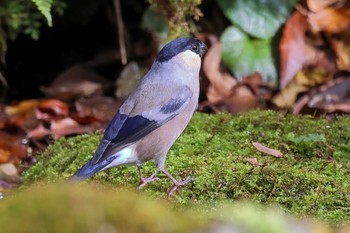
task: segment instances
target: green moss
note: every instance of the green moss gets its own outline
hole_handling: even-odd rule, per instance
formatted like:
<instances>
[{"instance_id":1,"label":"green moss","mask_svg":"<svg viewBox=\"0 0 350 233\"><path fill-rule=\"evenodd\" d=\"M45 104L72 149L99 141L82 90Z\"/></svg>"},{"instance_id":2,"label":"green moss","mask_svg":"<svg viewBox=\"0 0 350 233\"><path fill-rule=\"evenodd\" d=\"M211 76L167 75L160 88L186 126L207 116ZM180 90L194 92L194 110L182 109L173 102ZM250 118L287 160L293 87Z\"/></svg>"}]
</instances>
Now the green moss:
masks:
<instances>
[{"instance_id":1,"label":"green moss","mask_svg":"<svg viewBox=\"0 0 350 233\"><path fill-rule=\"evenodd\" d=\"M287 211L299 216L313 216L327 221L333 224L350 223L350 131L348 127L350 123L350 117L340 117L331 121L304 116L286 115L270 111L254 111L238 115L222 114L210 115L198 113L193 117L191 123L169 152L166 166L167 170L177 178L184 178L190 174L196 180L178 191L171 201L178 208L195 208L205 206L210 206L217 201L234 201L246 199L267 205L273 205L277 204ZM91 134L67 139L62 138L49 147L38 159L38 163L26 172L23 177L24 184L29 184L38 181L55 181L68 178L91 157L100 139L101 134ZM139 183L137 170L134 166L113 168L97 174L86 182L107 184L126 189L135 189ZM150 184L141 191L160 198L165 196L164 191L172 185L163 175L159 175L161 180ZM271 148L277 149L284 153L284 157L278 158L258 152L252 145L252 141L257 141ZM145 175L151 175L155 168L153 162L147 162L144 167L143 171ZM263 165L256 168L245 160L254 157Z\"/></svg>"},{"instance_id":2,"label":"green moss","mask_svg":"<svg viewBox=\"0 0 350 233\"><path fill-rule=\"evenodd\" d=\"M32 187L28 190L23 190L15 195L7 198L1 203L0 210L0 224L2 228L1 232L7 233L24 232L32 233L63 232L69 233L84 232L121 232L134 233L138 232L153 233L176 232L180 233L187 232L192 232L195 227L200 228L202 219L189 216L184 216L170 210L165 203L159 202L131 192L120 191L116 192L107 191L98 186L84 186L52 185L47 187Z\"/></svg>"},{"instance_id":3,"label":"green moss","mask_svg":"<svg viewBox=\"0 0 350 233\"><path fill-rule=\"evenodd\" d=\"M169 31L168 37L169 41L177 38L183 36L188 36L189 32L194 32L195 28L190 28L191 21L193 23L192 19L198 20L202 15L201 10L200 12L199 6L203 0L148 0L152 9L156 12L163 16L167 20Z\"/></svg>"},{"instance_id":4,"label":"green moss","mask_svg":"<svg viewBox=\"0 0 350 233\"><path fill-rule=\"evenodd\" d=\"M155 200L142 194L129 191L113 190L97 185L68 185L57 184L45 186L32 186L2 200L0 207L0 217L1 233L13 233L24 232L28 233L85 232L151 233L176 233L199 232L203 233L218 232L274 233L292 233L291 228L302 230L306 232L319 232L326 233L330 232L326 227L314 224L306 224L302 222L298 222L283 214L278 208L264 208L248 203L231 204L227 203L220 203L220 211L212 211L208 214L192 211L174 211L165 200Z\"/></svg>"}]
</instances>

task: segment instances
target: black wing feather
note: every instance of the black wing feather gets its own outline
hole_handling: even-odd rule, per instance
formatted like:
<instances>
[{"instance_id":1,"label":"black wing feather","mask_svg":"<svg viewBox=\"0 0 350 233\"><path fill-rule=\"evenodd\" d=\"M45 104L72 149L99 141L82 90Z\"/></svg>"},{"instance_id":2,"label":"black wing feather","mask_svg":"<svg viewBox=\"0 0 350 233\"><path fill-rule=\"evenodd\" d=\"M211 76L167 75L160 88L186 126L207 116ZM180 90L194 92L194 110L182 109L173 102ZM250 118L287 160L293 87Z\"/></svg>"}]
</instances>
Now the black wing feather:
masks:
<instances>
[{"instance_id":1,"label":"black wing feather","mask_svg":"<svg viewBox=\"0 0 350 233\"><path fill-rule=\"evenodd\" d=\"M128 116L119 112L117 114L112 120L105 132L104 136L99 145L92 160L92 164L95 164L107 158L111 155L119 151L130 144L139 140L164 124L172 119L179 114L180 110L186 106L192 96L192 92L187 87L182 92L178 98L173 98L165 104L159 108L159 114L163 114L164 118L160 120L150 120L145 117L138 115L132 117L128 117Z\"/></svg>"}]
</instances>

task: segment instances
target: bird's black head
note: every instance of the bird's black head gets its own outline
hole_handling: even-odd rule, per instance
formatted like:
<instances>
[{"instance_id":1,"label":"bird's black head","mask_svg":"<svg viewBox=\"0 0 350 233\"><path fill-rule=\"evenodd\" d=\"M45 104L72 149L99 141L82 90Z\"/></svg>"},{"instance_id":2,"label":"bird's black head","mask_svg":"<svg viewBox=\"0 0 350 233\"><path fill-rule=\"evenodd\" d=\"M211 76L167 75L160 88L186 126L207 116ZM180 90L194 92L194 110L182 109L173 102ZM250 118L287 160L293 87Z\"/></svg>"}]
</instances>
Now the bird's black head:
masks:
<instances>
[{"instance_id":1,"label":"bird's black head","mask_svg":"<svg viewBox=\"0 0 350 233\"><path fill-rule=\"evenodd\" d=\"M189 50L197 54L202 58L203 54L207 51L207 46L201 41L195 38L179 38L170 42L163 47L158 56L157 61L160 62L165 62L182 52Z\"/></svg>"}]
</instances>

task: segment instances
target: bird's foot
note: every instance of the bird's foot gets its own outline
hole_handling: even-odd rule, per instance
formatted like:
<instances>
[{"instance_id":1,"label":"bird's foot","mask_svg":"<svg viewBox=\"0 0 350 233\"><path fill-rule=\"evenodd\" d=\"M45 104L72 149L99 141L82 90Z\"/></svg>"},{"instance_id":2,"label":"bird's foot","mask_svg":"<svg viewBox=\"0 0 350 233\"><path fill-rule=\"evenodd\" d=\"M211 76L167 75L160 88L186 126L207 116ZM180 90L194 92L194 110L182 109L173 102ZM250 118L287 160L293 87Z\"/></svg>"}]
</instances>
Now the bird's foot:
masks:
<instances>
[{"instance_id":1,"label":"bird's foot","mask_svg":"<svg viewBox=\"0 0 350 233\"><path fill-rule=\"evenodd\" d=\"M150 176L152 177L144 178L142 176L141 180L140 184L141 183L138 187L138 189L141 189L147 185L148 183L159 180L159 179L158 177Z\"/></svg>"},{"instance_id":2,"label":"bird's foot","mask_svg":"<svg viewBox=\"0 0 350 233\"><path fill-rule=\"evenodd\" d=\"M194 180L191 176L189 176L184 180L182 180L174 182L174 185L172 187L167 193L168 198L173 195L176 190L181 186L183 186L190 182Z\"/></svg>"}]
</instances>

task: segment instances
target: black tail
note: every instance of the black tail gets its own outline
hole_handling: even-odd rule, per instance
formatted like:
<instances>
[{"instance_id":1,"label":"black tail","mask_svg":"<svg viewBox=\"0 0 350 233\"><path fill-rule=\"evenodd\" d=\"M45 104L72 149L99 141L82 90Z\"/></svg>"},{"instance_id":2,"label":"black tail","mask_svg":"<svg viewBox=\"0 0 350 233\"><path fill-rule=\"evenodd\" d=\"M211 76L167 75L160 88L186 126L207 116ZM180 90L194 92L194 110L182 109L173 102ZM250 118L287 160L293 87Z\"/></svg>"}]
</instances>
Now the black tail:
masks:
<instances>
[{"instance_id":1,"label":"black tail","mask_svg":"<svg viewBox=\"0 0 350 233\"><path fill-rule=\"evenodd\" d=\"M93 160L89 160L86 164L75 173L70 179L70 181L82 181L92 176L96 173L100 171L105 168L108 164L109 164L114 160L105 160L99 163L95 164L91 164L91 161Z\"/></svg>"}]
</instances>

